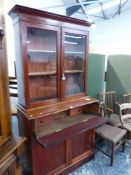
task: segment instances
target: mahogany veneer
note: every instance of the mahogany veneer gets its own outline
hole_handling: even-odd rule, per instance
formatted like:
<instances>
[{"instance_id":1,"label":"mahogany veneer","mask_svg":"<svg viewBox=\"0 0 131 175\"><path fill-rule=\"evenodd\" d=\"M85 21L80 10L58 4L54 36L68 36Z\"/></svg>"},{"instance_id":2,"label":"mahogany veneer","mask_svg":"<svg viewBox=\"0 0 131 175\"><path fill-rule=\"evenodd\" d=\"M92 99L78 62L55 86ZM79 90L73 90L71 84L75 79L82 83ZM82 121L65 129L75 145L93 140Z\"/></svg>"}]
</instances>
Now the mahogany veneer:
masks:
<instances>
[{"instance_id":1,"label":"mahogany veneer","mask_svg":"<svg viewBox=\"0 0 131 175\"><path fill-rule=\"evenodd\" d=\"M27 136L27 164L32 165L33 175L45 175L66 174L77 168L88 160L94 157L95 129L94 128L107 121L103 118L98 116L99 112L99 101L88 96L87 95L87 78L89 34L90 23L86 21L76 19L25 7L16 5L8 14L13 18L16 40L16 64L18 83L18 96L19 100L18 109L18 114L20 133L23 136Z\"/></svg>"}]
</instances>

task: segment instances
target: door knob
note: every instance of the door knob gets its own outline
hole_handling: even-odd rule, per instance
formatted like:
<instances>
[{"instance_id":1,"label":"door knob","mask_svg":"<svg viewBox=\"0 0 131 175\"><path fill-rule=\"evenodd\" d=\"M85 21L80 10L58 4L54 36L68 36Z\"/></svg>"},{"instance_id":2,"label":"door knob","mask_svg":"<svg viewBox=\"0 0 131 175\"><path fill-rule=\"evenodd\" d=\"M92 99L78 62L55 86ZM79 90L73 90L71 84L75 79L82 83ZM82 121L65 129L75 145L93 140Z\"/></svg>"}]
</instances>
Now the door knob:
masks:
<instances>
[{"instance_id":1,"label":"door knob","mask_svg":"<svg viewBox=\"0 0 131 175\"><path fill-rule=\"evenodd\" d=\"M63 72L62 76L62 80L66 80L65 74Z\"/></svg>"}]
</instances>

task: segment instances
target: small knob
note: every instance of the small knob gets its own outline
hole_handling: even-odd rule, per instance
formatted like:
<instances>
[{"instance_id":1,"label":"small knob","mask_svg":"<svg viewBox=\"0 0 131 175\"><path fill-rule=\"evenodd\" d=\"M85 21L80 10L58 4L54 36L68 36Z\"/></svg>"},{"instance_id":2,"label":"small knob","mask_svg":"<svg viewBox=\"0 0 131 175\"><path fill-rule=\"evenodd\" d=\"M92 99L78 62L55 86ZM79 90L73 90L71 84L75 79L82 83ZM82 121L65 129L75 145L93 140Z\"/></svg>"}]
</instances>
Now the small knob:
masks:
<instances>
[{"instance_id":1,"label":"small knob","mask_svg":"<svg viewBox=\"0 0 131 175\"><path fill-rule=\"evenodd\" d=\"M65 74L63 72L62 79L62 80L66 80Z\"/></svg>"}]
</instances>

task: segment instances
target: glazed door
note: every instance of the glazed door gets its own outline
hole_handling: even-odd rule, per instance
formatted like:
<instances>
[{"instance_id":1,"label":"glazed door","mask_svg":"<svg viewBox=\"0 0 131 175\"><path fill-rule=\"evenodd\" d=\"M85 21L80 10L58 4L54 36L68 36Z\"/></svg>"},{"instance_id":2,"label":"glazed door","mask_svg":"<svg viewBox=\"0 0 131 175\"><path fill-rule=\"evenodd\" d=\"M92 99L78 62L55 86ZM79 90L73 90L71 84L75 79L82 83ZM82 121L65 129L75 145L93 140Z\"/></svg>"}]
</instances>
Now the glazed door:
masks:
<instances>
[{"instance_id":1,"label":"glazed door","mask_svg":"<svg viewBox=\"0 0 131 175\"><path fill-rule=\"evenodd\" d=\"M87 90L87 60L88 46L87 44L88 36L86 32L71 30L66 29L66 30L63 31L63 53L62 58L63 56L61 76L62 90L62 98L73 98L77 96L83 96L86 94Z\"/></svg>"},{"instance_id":2,"label":"glazed door","mask_svg":"<svg viewBox=\"0 0 131 175\"><path fill-rule=\"evenodd\" d=\"M57 101L60 95L60 80L59 75L60 77L60 75L58 67L60 59L59 58L59 44L60 38L59 40L60 33L59 28L55 27L47 26L40 26L38 25L37 27L32 25L27 27L27 62L28 68L27 66L28 74L28 78L29 82L28 86L29 92L28 94L29 98L29 103L39 103L43 101L48 103L49 101L49 104L51 100Z\"/></svg>"}]
</instances>

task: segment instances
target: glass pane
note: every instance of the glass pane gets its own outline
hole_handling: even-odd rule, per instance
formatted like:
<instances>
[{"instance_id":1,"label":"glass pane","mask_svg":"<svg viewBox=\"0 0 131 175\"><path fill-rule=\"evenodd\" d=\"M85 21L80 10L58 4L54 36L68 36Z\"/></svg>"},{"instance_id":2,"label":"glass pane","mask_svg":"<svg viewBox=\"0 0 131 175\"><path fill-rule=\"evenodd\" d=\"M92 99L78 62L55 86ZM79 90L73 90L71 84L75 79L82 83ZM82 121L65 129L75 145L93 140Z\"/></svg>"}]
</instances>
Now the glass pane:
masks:
<instances>
[{"instance_id":1,"label":"glass pane","mask_svg":"<svg viewBox=\"0 0 131 175\"><path fill-rule=\"evenodd\" d=\"M83 73L78 73L74 74L66 74L66 81L65 92L65 96L68 96L78 94L84 92L84 78Z\"/></svg>"},{"instance_id":2,"label":"glass pane","mask_svg":"<svg viewBox=\"0 0 131 175\"><path fill-rule=\"evenodd\" d=\"M77 34L65 33L65 44L64 61L64 73L66 80L65 92L65 96L74 95L74 94L83 93L84 91L84 71L85 60L86 40L86 36L84 35Z\"/></svg>"},{"instance_id":3,"label":"glass pane","mask_svg":"<svg viewBox=\"0 0 131 175\"><path fill-rule=\"evenodd\" d=\"M29 84L30 82L29 91L31 93L29 93L31 101L32 102L43 100L46 100L56 98L57 91L56 86L57 86L56 83L56 75L50 75L48 76L37 76L39 77L32 76L31 75L30 80Z\"/></svg>"},{"instance_id":4,"label":"glass pane","mask_svg":"<svg viewBox=\"0 0 131 175\"><path fill-rule=\"evenodd\" d=\"M43 29L29 28L27 30L27 41L28 49L27 47L28 55L28 65L29 85L29 90L30 100L33 101L45 100L55 98L57 98L57 82L56 84L57 78L57 68L56 63L57 65L56 56L56 48L57 32Z\"/></svg>"}]
</instances>

